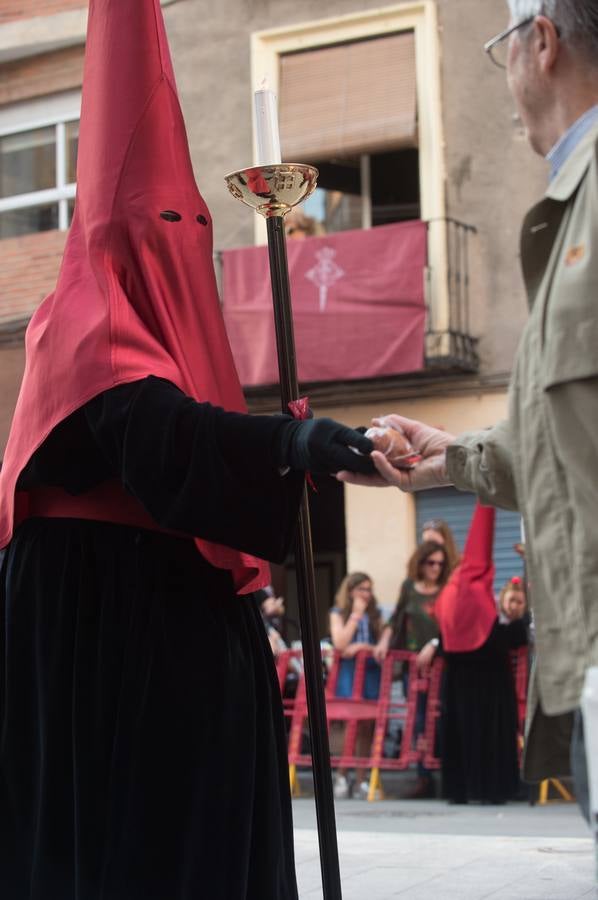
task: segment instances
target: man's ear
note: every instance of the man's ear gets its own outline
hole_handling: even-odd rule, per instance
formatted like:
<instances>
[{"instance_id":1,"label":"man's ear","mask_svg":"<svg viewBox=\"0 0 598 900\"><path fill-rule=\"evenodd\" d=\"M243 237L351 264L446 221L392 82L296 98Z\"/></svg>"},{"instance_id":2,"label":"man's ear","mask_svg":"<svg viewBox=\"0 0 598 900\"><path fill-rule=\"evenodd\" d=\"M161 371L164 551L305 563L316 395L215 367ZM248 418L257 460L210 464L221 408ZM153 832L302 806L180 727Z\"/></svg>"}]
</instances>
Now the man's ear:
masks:
<instances>
[{"instance_id":1,"label":"man's ear","mask_svg":"<svg viewBox=\"0 0 598 900\"><path fill-rule=\"evenodd\" d=\"M560 54L560 40L557 28L551 19L545 16L541 15L535 18L533 25L534 33L531 39L534 45L537 55L540 68L543 73L549 73L554 67Z\"/></svg>"}]
</instances>

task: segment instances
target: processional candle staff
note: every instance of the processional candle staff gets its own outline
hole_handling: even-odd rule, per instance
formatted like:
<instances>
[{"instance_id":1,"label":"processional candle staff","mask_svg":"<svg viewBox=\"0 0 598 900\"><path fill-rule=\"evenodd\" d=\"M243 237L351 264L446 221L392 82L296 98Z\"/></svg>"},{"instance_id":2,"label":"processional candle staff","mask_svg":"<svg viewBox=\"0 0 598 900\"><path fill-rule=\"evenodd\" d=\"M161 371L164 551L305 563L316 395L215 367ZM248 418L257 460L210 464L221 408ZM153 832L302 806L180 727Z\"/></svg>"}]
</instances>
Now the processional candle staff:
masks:
<instances>
[{"instance_id":1,"label":"processional candle staff","mask_svg":"<svg viewBox=\"0 0 598 900\"><path fill-rule=\"evenodd\" d=\"M284 216L295 206L311 194L316 187L318 171L309 165L281 162L276 96L265 84L255 94L255 106L258 165L227 175L225 181L233 196L253 208L266 219L278 359L282 412L296 411L299 394L284 225ZM320 645L317 622L316 593L308 500L304 490L299 516L297 541L295 549L299 607L307 700L313 762L314 785L324 900L342 900L335 819Z\"/></svg>"},{"instance_id":2,"label":"processional candle staff","mask_svg":"<svg viewBox=\"0 0 598 900\"><path fill-rule=\"evenodd\" d=\"M281 151L279 133L277 107L277 98L273 91L269 90L266 79L263 80L261 88L255 92L254 96L257 148L257 166L281 165Z\"/></svg>"}]
</instances>

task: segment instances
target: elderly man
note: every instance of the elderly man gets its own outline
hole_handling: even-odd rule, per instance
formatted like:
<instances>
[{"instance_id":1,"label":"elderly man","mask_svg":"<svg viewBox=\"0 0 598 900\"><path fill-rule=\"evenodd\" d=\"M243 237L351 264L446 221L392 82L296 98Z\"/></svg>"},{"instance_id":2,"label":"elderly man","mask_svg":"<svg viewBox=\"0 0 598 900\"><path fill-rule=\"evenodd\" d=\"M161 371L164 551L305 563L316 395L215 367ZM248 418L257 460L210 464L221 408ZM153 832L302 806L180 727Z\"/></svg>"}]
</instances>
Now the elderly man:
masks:
<instances>
[{"instance_id":1,"label":"elderly man","mask_svg":"<svg viewBox=\"0 0 598 900\"><path fill-rule=\"evenodd\" d=\"M524 775L530 781L569 772L569 751L579 799L587 817L587 781L579 704L586 667L598 664L598 60L598 0L509 0L511 25L485 46L494 61L505 66L510 88L533 149L551 162L551 180L546 195L524 219L521 240L522 268L532 312L521 341L512 378L508 419L488 431L452 436L399 416L387 417L403 427L425 459L409 474L393 469L381 454L374 453L379 485L392 484L409 491L451 484L462 490L474 491L483 503L521 511L525 525L536 629L537 659L531 691ZM341 474L342 480L371 484L376 480Z\"/></svg>"}]
</instances>

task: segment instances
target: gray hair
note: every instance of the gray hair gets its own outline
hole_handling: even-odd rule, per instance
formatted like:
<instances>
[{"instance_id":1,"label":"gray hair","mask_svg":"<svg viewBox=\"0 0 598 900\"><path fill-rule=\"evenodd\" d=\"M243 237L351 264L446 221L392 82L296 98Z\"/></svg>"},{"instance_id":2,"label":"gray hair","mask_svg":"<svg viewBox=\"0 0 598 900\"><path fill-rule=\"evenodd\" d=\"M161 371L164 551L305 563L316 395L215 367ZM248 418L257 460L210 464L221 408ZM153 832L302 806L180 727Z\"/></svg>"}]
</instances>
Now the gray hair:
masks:
<instances>
[{"instance_id":1,"label":"gray hair","mask_svg":"<svg viewBox=\"0 0 598 900\"><path fill-rule=\"evenodd\" d=\"M507 0L514 23L529 17L542 14L551 19L558 28L562 40L575 45L579 50L583 51L590 61L598 66L598 0Z\"/></svg>"}]
</instances>

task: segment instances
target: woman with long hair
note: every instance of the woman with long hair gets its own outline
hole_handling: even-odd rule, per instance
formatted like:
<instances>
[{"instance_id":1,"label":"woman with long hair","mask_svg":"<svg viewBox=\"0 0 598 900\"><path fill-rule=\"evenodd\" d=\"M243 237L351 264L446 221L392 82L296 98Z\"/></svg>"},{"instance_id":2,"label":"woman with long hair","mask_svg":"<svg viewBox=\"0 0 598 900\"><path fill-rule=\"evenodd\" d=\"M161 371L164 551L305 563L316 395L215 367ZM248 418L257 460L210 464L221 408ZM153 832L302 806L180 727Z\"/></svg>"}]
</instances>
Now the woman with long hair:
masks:
<instances>
[{"instance_id":1,"label":"woman with long hair","mask_svg":"<svg viewBox=\"0 0 598 900\"><path fill-rule=\"evenodd\" d=\"M380 611L373 593L373 582L368 574L361 572L354 572L345 576L335 595L335 605L330 612L330 632L333 646L342 656L339 668L336 690L336 697L348 697L352 696L355 671L355 657L360 651L373 649L380 635L381 627ZM377 699L380 686L380 667L372 657L367 660L363 694L364 699ZM367 756L373 733L373 721L364 721L359 724L357 737L356 752L358 756ZM345 770L338 769L335 780L335 796L339 799L350 795L351 789ZM365 770L356 770L356 782L361 795L367 794L367 784L365 780ZM338 746L344 738L344 727L333 729L333 742Z\"/></svg>"},{"instance_id":2,"label":"woman with long hair","mask_svg":"<svg viewBox=\"0 0 598 900\"><path fill-rule=\"evenodd\" d=\"M433 541L424 541L413 553L408 563L407 578L403 581L395 610L384 630L375 651L375 658L382 662L390 648L407 650L419 653L431 642L438 642L438 627L434 613L435 603L449 576L449 563L446 548ZM418 781L410 797L416 799L435 796L435 789L432 773L420 762L418 766ZM425 730L426 694L419 694L414 735L416 739ZM408 685L405 677L404 688L407 692Z\"/></svg>"},{"instance_id":3,"label":"woman with long hair","mask_svg":"<svg viewBox=\"0 0 598 900\"><path fill-rule=\"evenodd\" d=\"M449 569L450 574L459 562L460 555L451 529L447 522L443 519L433 518L423 523L421 531L421 542L433 541L443 546L447 554Z\"/></svg>"},{"instance_id":4,"label":"woman with long hair","mask_svg":"<svg viewBox=\"0 0 598 900\"><path fill-rule=\"evenodd\" d=\"M442 726L442 761L443 797L454 803L473 801L503 803L515 795L519 785L517 745L517 710L510 651L527 643L525 596L521 579L512 579L504 588L502 600L504 617L499 617L493 589L495 571L493 553L495 509L476 504L462 560L439 598L436 611L441 635L440 649L445 659ZM504 601L513 594L511 606Z\"/></svg>"},{"instance_id":5,"label":"woman with long hair","mask_svg":"<svg viewBox=\"0 0 598 900\"><path fill-rule=\"evenodd\" d=\"M418 546L408 562L406 579L402 583L397 604L391 618L383 630L382 635L376 649L376 657L380 660L384 659L389 648L409 650L419 652L429 641L438 637L438 628L433 612L436 599L447 580L449 575L448 555L444 547L434 541L426 541Z\"/></svg>"}]
</instances>

